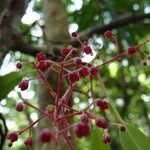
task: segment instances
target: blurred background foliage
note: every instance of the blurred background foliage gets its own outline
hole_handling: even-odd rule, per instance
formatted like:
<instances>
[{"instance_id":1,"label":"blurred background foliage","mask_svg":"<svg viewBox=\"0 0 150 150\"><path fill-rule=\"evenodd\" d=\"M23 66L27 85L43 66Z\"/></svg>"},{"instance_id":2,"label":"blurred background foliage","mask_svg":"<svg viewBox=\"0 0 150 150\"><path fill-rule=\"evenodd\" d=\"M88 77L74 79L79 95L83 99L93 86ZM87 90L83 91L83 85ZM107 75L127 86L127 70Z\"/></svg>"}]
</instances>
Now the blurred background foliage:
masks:
<instances>
[{"instance_id":1,"label":"blurred background foliage","mask_svg":"<svg viewBox=\"0 0 150 150\"><path fill-rule=\"evenodd\" d=\"M133 124L139 127L145 134L150 135L150 70L149 65L143 67L142 63L145 59L145 55L141 53L137 56L123 59L101 67L100 71L110 95L121 115L125 121ZM107 24L123 15L124 16L131 14L148 13L150 12L150 5L149 0L127 0L129 1L121 0L63 0L68 16L68 28L69 32L76 30L80 33L84 32L86 29L91 28L97 25L103 25ZM11 130L17 130L22 128L30 122L38 117L35 111L29 108L25 113L16 113L15 109L15 104L19 102L20 96L26 99L37 105L37 93L38 81L33 81L30 85L29 90L20 93L17 87L9 93L7 97L3 98L0 102L0 113L3 113L6 119L6 123L10 131ZM43 0L32 0L30 3L26 13L22 19L20 27L25 39L30 43L42 47L44 43L43 29L44 25L42 8L43 4ZM129 45L136 45L150 38L150 23L146 18L144 21L138 22L135 24L128 24L120 28L111 31L118 34L121 52L125 51ZM115 55L115 47L114 42L104 39L103 35L94 35L89 39L89 43L91 44L95 51L94 57L85 58L86 60L91 61L96 65L99 64ZM17 51L18 52L10 52L6 57L1 68L0 74L4 75L15 70L15 61L31 61L35 59L31 56L23 54ZM90 138L97 139L101 136L100 133L94 131L92 136L86 139L76 140L79 149L83 150L94 149L91 145L94 145L95 140L91 140ZM77 93L74 94L74 108L80 108L85 107L85 105L90 99L84 95L80 95ZM122 149L118 141L118 131L116 129L110 132L115 137L111 145L111 149L120 150ZM21 78L26 78L36 74L29 65L23 68ZM88 80L85 79L79 82L77 86L85 92L87 92L89 85ZM99 88L99 84L94 79L93 85L94 83L95 96L105 98L102 92ZM14 150L23 150L22 141L27 135L23 134L22 138L14 146ZM140 48L146 53L150 52L150 44L146 44ZM97 109L95 113L99 113ZM2 82L6 82L4 79ZM3 148L7 150L7 147Z\"/></svg>"}]
</instances>

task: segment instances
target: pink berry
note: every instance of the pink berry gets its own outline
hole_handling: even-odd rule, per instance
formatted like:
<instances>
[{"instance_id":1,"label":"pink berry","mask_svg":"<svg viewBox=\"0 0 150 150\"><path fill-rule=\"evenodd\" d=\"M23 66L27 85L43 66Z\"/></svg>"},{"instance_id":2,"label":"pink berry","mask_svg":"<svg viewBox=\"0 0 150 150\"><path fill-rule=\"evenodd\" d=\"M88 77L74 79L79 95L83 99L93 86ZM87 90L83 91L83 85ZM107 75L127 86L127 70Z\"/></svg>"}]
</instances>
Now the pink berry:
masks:
<instances>
[{"instance_id":1,"label":"pink berry","mask_svg":"<svg viewBox=\"0 0 150 150\"><path fill-rule=\"evenodd\" d=\"M137 52L137 48L134 46L132 46L128 48L128 53L129 55L133 55Z\"/></svg>"},{"instance_id":2,"label":"pink berry","mask_svg":"<svg viewBox=\"0 0 150 150\"><path fill-rule=\"evenodd\" d=\"M90 46L84 46L83 51L84 52L87 54L91 54L92 52L92 50Z\"/></svg>"},{"instance_id":3,"label":"pink berry","mask_svg":"<svg viewBox=\"0 0 150 150\"><path fill-rule=\"evenodd\" d=\"M81 138L85 136L86 138L90 133L90 128L88 124L86 123L81 122L79 123L75 126L75 133L78 138Z\"/></svg>"},{"instance_id":4,"label":"pink berry","mask_svg":"<svg viewBox=\"0 0 150 150\"><path fill-rule=\"evenodd\" d=\"M81 77L85 77L89 75L90 71L89 73L89 68L85 67L83 67L79 69L79 73Z\"/></svg>"},{"instance_id":5,"label":"pink berry","mask_svg":"<svg viewBox=\"0 0 150 150\"><path fill-rule=\"evenodd\" d=\"M103 141L106 145L107 144L111 143L112 139L110 135L104 135L103 137Z\"/></svg>"},{"instance_id":6,"label":"pink berry","mask_svg":"<svg viewBox=\"0 0 150 150\"><path fill-rule=\"evenodd\" d=\"M19 112L23 111L24 107L24 104L21 102L17 104L16 107L15 107L18 112Z\"/></svg>"},{"instance_id":7,"label":"pink berry","mask_svg":"<svg viewBox=\"0 0 150 150\"><path fill-rule=\"evenodd\" d=\"M68 78L70 83L72 84L78 81L79 81L80 78L78 72L76 71L69 73Z\"/></svg>"},{"instance_id":8,"label":"pink berry","mask_svg":"<svg viewBox=\"0 0 150 150\"><path fill-rule=\"evenodd\" d=\"M109 30L107 30L104 34L105 38L109 39L112 38L112 32Z\"/></svg>"},{"instance_id":9,"label":"pink berry","mask_svg":"<svg viewBox=\"0 0 150 150\"><path fill-rule=\"evenodd\" d=\"M43 52L40 52L36 54L36 57L38 61L43 60L45 60L46 56Z\"/></svg>"},{"instance_id":10,"label":"pink berry","mask_svg":"<svg viewBox=\"0 0 150 150\"><path fill-rule=\"evenodd\" d=\"M104 129L108 128L108 122L104 119L98 118L94 121L96 121L96 126Z\"/></svg>"},{"instance_id":11,"label":"pink berry","mask_svg":"<svg viewBox=\"0 0 150 150\"><path fill-rule=\"evenodd\" d=\"M24 145L27 147L32 147L33 143L31 138L27 138L24 142Z\"/></svg>"},{"instance_id":12,"label":"pink berry","mask_svg":"<svg viewBox=\"0 0 150 150\"><path fill-rule=\"evenodd\" d=\"M91 72L91 75L96 77L98 74L98 68L94 67L91 67L90 74Z\"/></svg>"},{"instance_id":13,"label":"pink berry","mask_svg":"<svg viewBox=\"0 0 150 150\"><path fill-rule=\"evenodd\" d=\"M23 91L27 89L29 84L28 80L24 80L20 82L19 87L22 91Z\"/></svg>"},{"instance_id":14,"label":"pink berry","mask_svg":"<svg viewBox=\"0 0 150 150\"><path fill-rule=\"evenodd\" d=\"M18 136L17 132L13 131L14 132L10 132L7 136L7 139L11 141L12 142L14 142L18 140Z\"/></svg>"},{"instance_id":15,"label":"pink berry","mask_svg":"<svg viewBox=\"0 0 150 150\"><path fill-rule=\"evenodd\" d=\"M52 135L49 129L46 128L41 130L39 135L39 139L41 143L47 143L51 141L52 139Z\"/></svg>"},{"instance_id":16,"label":"pink berry","mask_svg":"<svg viewBox=\"0 0 150 150\"><path fill-rule=\"evenodd\" d=\"M96 101L96 105L103 111L104 111L109 108L108 102L105 101L100 99L97 99Z\"/></svg>"},{"instance_id":17,"label":"pink berry","mask_svg":"<svg viewBox=\"0 0 150 150\"><path fill-rule=\"evenodd\" d=\"M70 50L68 48L65 48L61 49L61 55L64 57L66 57L68 54Z\"/></svg>"},{"instance_id":18,"label":"pink berry","mask_svg":"<svg viewBox=\"0 0 150 150\"><path fill-rule=\"evenodd\" d=\"M126 130L125 126L121 125L120 124L119 129L120 131L124 132Z\"/></svg>"},{"instance_id":19,"label":"pink berry","mask_svg":"<svg viewBox=\"0 0 150 150\"><path fill-rule=\"evenodd\" d=\"M81 116L81 122L86 123L90 122L89 121L89 117L85 114Z\"/></svg>"},{"instance_id":20,"label":"pink berry","mask_svg":"<svg viewBox=\"0 0 150 150\"><path fill-rule=\"evenodd\" d=\"M22 63L21 62L17 62L16 64L16 68L21 69L22 67Z\"/></svg>"},{"instance_id":21,"label":"pink berry","mask_svg":"<svg viewBox=\"0 0 150 150\"><path fill-rule=\"evenodd\" d=\"M76 38L77 36L77 32L72 32L71 35L71 37Z\"/></svg>"}]
</instances>

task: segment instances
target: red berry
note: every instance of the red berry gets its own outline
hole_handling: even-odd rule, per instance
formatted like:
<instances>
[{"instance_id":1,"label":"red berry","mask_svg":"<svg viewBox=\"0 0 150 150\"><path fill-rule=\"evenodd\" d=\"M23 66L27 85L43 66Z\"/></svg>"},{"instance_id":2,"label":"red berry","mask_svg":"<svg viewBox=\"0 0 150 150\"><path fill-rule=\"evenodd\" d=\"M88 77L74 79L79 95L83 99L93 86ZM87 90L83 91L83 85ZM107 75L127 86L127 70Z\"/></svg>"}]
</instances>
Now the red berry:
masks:
<instances>
[{"instance_id":1,"label":"red berry","mask_svg":"<svg viewBox=\"0 0 150 150\"><path fill-rule=\"evenodd\" d=\"M83 136L87 137L90 133L90 128L88 124L86 123L81 122L79 123L75 126L75 132L77 137L80 138L85 137Z\"/></svg>"},{"instance_id":2,"label":"red berry","mask_svg":"<svg viewBox=\"0 0 150 150\"><path fill-rule=\"evenodd\" d=\"M27 138L24 142L24 145L27 147L32 147L33 143L31 138Z\"/></svg>"},{"instance_id":3,"label":"red berry","mask_svg":"<svg viewBox=\"0 0 150 150\"><path fill-rule=\"evenodd\" d=\"M22 63L21 62L17 62L16 64L16 68L21 69L22 67Z\"/></svg>"},{"instance_id":4,"label":"red berry","mask_svg":"<svg viewBox=\"0 0 150 150\"><path fill-rule=\"evenodd\" d=\"M17 132L13 131L14 132L10 132L7 136L7 139L11 141L12 142L14 142L18 140L18 136Z\"/></svg>"},{"instance_id":5,"label":"red berry","mask_svg":"<svg viewBox=\"0 0 150 150\"><path fill-rule=\"evenodd\" d=\"M37 68L42 72L44 72L46 70L46 66L45 61L41 61L43 60L39 61L36 65Z\"/></svg>"},{"instance_id":6,"label":"red berry","mask_svg":"<svg viewBox=\"0 0 150 150\"><path fill-rule=\"evenodd\" d=\"M101 128L105 129L108 128L108 122L104 119L98 118L94 121L96 121L96 125Z\"/></svg>"},{"instance_id":7,"label":"red berry","mask_svg":"<svg viewBox=\"0 0 150 150\"><path fill-rule=\"evenodd\" d=\"M46 60L48 61L45 61L45 67L48 68L52 66L53 64L50 60Z\"/></svg>"},{"instance_id":8,"label":"red berry","mask_svg":"<svg viewBox=\"0 0 150 150\"><path fill-rule=\"evenodd\" d=\"M80 78L78 72L76 71L69 73L68 78L70 83L72 84L78 81L79 81Z\"/></svg>"},{"instance_id":9,"label":"red berry","mask_svg":"<svg viewBox=\"0 0 150 150\"><path fill-rule=\"evenodd\" d=\"M90 46L84 46L83 51L84 52L87 54L91 54L92 52L92 50Z\"/></svg>"},{"instance_id":10,"label":"red berry","mask_svg":"<svg viewBox=\"0 0 150 150\"><path fill-rule=\"evenodd\" d=\"M40 52L36 54L36 57L38 61L43 60L45 60L46 56L43 52Z\"/></svg>"},{"instance_id":11,"label":"red berry","mask_svg":"<svg viewBox=\"0 0 150 150\"><path fill-rule=\"evenodd\" d=\"M36 66L41 72L47 71L45 70L47 69L51 66L52 66L53 63L50 61L49 60L45 61L42 60L40 61L36 64Z\"/></svg>"},{"instance_id":12,"label":"red berry","mask_svg":"<svg viewBox=\"0 0 150 150\"><path fill-rule=\"evenodd\" d=\"M78 51L76 48L71 49L72 52L70 53L73 55L77 55Z\"/></svg>"},{"instance_id":13,"label":"red berry","mask_svg":"<svg viewBox=\"0 0 150 150\"><path fill-rule=\"evenodd\" d=\"M111 31L109 30L107 30L104 34L105 38L109 39L112 38L112 34L113 35Z\"/></svg>"},{"instance_id":14,"label":"red berry","mask_svg":"<svg viewBox=\"0 0 150 150\"><path fill-rule=\"evenodd\" d=\"M75 62L77 66L82 65L82 60L80 58L76 58L78 59L75 59Z\"/></svg>"},{"instance_id":15,"label":"red berry","mask_svg":"<svg viewBox=\"0 0 150 150\"><path fill-rule=\"evenodd\" d=\"M85 77L89 75L90 71L89 73L89 68L85 67L83 67L79 69L79 73L81 77Z\"/></svg>"},{"instance_id":16,"label":"red berry","mask_svg":"<svg viewBox=\"0 0 150 150\"><path fill-rule=\"evenodd\" d=\"M70 50L68 48L65 48L61 49L61 55L64 57L66 57L68 54Z\"/></svg>"},{"instance_id":17,"label":"red berry","mask_svg":"<svg viewBox=\"0 0 150 150\"><path fill-rule=\"evenodd\" d=\"M72 32L71 35L71 37L75 38L76 36L77 38L77 32Z\"/></svg>"},{"instance_id":18,"label":"red berry","mask_svg":"<svg viewBox=\"0 0 150 150\"><path fill-rule=\"evenodd\" d=\"M51 141L52 139L52 135L50 131L48 131L50 130L46 128L41 130L39 135L39 139L41 143L47 143Z\"/></svg>"},{"instance_id":19,"label":"red berry","mask_svg":"<svg viewBox=\"0 0 150 150\"><path fill-rule=\"evenodd\" d=\"M89 119L87 115L85 114L81 116L81 122L86 123L90 122L89 121Z\"/></svg>"},{"instance_id":20,"label":"red berry","mask_svg":"<svg viewBox=\"0 0 150 150\"><path fill-rule=\"evenodd\" d=\"M90 72L92 76L97 76L98 74L98 68L94 67L91 67L91 68Z\"/></svg>"},{"instance_id":21,"label":"red berry","mask_svg":"<svg viewBox=\"0 0 150 150\"><path fill-rule=\"evenodd\" d=\"M24 104L21 102L17 104L16 107L15 107L18 112L19 112L23 111L24 107Z\"/></svg>"},{"instance_id":22,"label":"red berry","mask_svg":"<svg viewBox=\"0 0 150 150\"><path fill-rule=\"evenodd\" d=\"M132 46L128 48L128 53L129 55L133 55L137 52L137 48L134 46Z\"/></svg>"},{"instance_id":23,"label":"red berry","mask_svg":"<svg viewBox=\"0 0 150 150\"><path fill-rule=\"evenodd\" d=\"M96 105L103 111L104 111L109 108L108 102L105 101L100 99L97 99L96 101Z\"/></svg>"},{"instance_id":24,"label":"red berry","mask_svg":"<svg viewBox=\"0 0 150 150\"><path fill-rule=\"evenodd\" d=\"M125 126L121 125L119 127L120 131L124 132L126 130Z\"/></svg>"},{"instance_id":25,"label":"red berry","mask_svg":"<svg viewBox=\"0 0 150 150\"><path fill-rule=\"evenodd\" d=\"M111 143L112 139L110 135L104 135L103 137L103 141L106 145L107 144Z\"/></svg>"},{"instance_id":26,"label":"red berry","mask_svg":"<svg viewBox=\"0 0 150 150\"><path fill-rule=\"evenodd\" d=\"M28 88L28 84L29 84L28 80L24 80L20 82L19 87L22 91L26 90Z\"/></svg>"}]
</instances>

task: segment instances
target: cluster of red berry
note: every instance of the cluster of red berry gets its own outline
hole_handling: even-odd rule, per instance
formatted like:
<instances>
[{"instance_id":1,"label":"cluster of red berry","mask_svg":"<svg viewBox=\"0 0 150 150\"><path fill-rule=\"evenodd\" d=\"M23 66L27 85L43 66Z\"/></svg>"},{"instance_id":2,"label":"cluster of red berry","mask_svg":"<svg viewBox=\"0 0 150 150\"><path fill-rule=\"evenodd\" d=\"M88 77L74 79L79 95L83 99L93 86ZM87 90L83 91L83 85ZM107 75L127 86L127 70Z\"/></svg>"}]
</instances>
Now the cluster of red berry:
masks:
<instances>
[{"instance_id":1,"label":"cluster of red berry","mask_svg":"<svg viewBox=\"0 0 150 150\"><path fill-rule=\"evenodd\" d=\"M71 37L79 41L81 45L80 49L70 46L61 49L62 61L58 62L46 59L46 55L42 52L38 53L36 56L37 62L27 62L34 67L38 74L37 78L42 80L45 84L49 91L52 97L54 97L55 101L54 105L49 105L43 110L33 105L26 100L22 99L22 101L16 105L16 110L19 112L23 111L26 107L30 107L38 111L42 116L28 126L23 129L19 131L14 131L9 133L7 137L9 141L8 147L11 147L14 142L18 140L18 138L21 134L27 130L31 130L34 125L46 117L50 119L53 123L55 127L53 133L47 128L41 130L39 136L39 141L42 143L47 143L52 141L55 143L59 143L59 135L62 135L64 137L65 143L67 143L69 149L73 150L75 149L71 140L70 131L73 127L75 133L78 138L86 137L89 136L92 130L90 123L91 120L95 120L95 125L100 128L104 130L103 141L105 144L109 144L113 140L109 133L109 129L114 123L106 117L108 115L105 115L102 117L92 113L91 106L98 107L100 111L103 114L107 113L107 111L112 105L105 100L100 98L95 98L94 93L91 87L91 97L93 101L89 104L88 104L86 108L81 110L77 110L70 106L69 103L70 97L73 93L76 87L78 81L83 78L88 78L91 84L92 84L93 79L99 80L98 77L100 75L99 71L99 67L106 64L110 63L126 56L131 56L135 55L138 51L141 45L129 47L125 52L121 53L118 51L116 56L110 60L98 66L95 66L89 63L83 62L81 58L82 58L83 54L92 55L93 51L91 47L86 43L82 43L78 36L76 32L71 33ZM54 70L58 75L58 84L57 91L55 91L48 82L45 74L51 70ZM23 91L28 89L29 80L25 79L19 84L19 88ZM104 36L108 39L113 38L115 42L117 42L117 36L110 31L105 31ZM25 140L24 145L27 147L31 147L33 144L31 134L29 134L29 137ZM80 116L80 121L72 124L70 122L70 117L73 117L77 115ZM62 93L63 80L68 80L68 88L65 93ZM119 122L114 124L119 127L120 131L126 131L126 127ZM21 69L24 63L19 62L15 65L19 69ZM114 43L117 45L119 43Z\"/></svg>"}]
</instances>

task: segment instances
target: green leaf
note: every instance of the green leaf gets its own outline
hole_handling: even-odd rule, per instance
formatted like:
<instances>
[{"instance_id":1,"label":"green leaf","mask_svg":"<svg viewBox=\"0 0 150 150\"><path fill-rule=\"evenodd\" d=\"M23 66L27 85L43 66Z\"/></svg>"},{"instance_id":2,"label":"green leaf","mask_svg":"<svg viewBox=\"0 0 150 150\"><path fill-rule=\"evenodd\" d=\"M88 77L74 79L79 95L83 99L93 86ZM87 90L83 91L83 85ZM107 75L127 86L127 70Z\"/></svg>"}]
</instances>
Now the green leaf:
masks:
<instances>
[{"instance_id":1,"label":"green leaf","mask_svg":"<svg viewBox=\"0 0 150 150\"><path fill-rule=\"evenodd\" d=\"M8 93L14 89L16 85L18 85L20 81L21 81L23 76L22 75L20 72L12 72L3 76L0 76L0 100L5 99L8 94Z\"/></svg>"},{"instance_id":2,"label":"green leaf","mask_svg":"<svg viewBox=\"0 0 150 150\"><path fill-rule=\"evenodd\" d=\"M119 132L121 143L124 150L149 150L150 148L150 139L146 136L136 127L130 124L126 124L126 126L127 130L124 132Z\"/></svg>"},{"instance_id":3,"label":"green leaf","mask_svg":"<svg viewBox=\"0 0 150 150\"><path fill-rule=\"evenodd\" d=\"M92 135L90 147L90 150L109 150L109 146L103 143L102 138L103 134L102 136L102 130L101 130L97 128L92 131Z\"/></svg>"}]
</instances>

